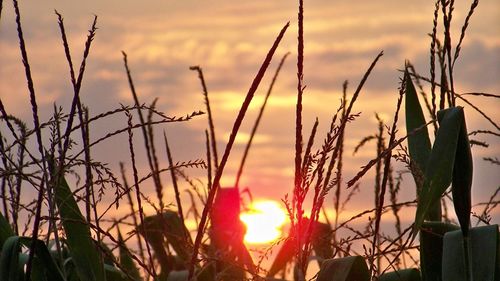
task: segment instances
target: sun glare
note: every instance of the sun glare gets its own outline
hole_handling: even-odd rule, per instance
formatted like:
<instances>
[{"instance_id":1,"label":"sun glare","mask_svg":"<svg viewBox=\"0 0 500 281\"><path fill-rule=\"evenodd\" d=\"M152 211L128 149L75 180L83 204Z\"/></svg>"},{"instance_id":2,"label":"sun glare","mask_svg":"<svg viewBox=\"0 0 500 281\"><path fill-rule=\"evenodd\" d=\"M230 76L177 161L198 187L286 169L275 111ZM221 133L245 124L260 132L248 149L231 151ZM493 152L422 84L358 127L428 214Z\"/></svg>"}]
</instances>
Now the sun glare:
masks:
<instances>
[{"instance_id":1,"label":"sun glare","mask_svg":"<svg viewBox=\"0 0 500 281\"><path fill-rule=\"evenodd\" d=\"M246 233L244 239L245 242L249 244L262 244L274 241L280 237L282 232L281 227L285 224L287 217L286 213L277 202L269 200L264 201L255 201L249 206L249 210L240 214L240 219L246 226Z\"/></svg>"}]
</instances>

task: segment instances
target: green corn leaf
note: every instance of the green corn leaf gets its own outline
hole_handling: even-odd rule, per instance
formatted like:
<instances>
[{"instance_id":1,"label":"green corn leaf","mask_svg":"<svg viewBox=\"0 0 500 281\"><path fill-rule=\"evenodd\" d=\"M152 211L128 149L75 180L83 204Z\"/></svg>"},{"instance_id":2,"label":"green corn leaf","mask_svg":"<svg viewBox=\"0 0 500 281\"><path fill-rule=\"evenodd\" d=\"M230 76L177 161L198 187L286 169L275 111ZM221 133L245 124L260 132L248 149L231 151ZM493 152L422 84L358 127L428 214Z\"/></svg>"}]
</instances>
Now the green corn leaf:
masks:
<instances>
[{"instance_id":1,"label":"green corn leaf","mask_svg":"<svg viewBox=\"0 0 500 281\"><path fill-rule=\"evenodd\" d=\"M473 175L473 165L471 151L465 120L463 117L459 134L453 172L452 185L452 192L454 208L464 235L467 238L470 224L471 202L471 190Z\"/></svg>"},{"instance_id":2,"label":"green corn leaf","mask_svg":"<svg viewBox=\"0 0 500 281\"><path fill-rule=\"evenodd\" d=\"M119 255L120 259L119 260L121 268L123 268L133 279L134 280L141 280L141 277L139 271L136 266L133 260L130 252L126 246L120 231L118 227Z\"/></svg>"},{"instance_id":3,"label":"green corn leaf","mask_svg":"<svg viewBox=\"0 0 500 281\"><path fill-rule=\"evenodd\" d=\"M0 280L5 281L13 281L24 280L24 275L22 270L20 270L19 261L19 255L21 248L18 236L11 236L4 242L0 258Z\"/></svg>"},{"instance_id":4,"label":"green corn leaf","mask_svg":"<svg viewBox=\"0 0 500 281\"><path fill-rule=\"evenodd\" d=\"M47 278L47 270L42 263L39 258L34 258L32 262L31 275L30 274L31 281L51 281L51 280Z\"/></svg>"},{"instance_id":5,"label":"green corn leaf","mask_svg":"<svg viewBox=\"0 0 500 281\"><path fill-rule=\"evenodd\" d=\"M426 170L426 165L430 155L431 149L431 145L427 127L423 127L408 137L408 148L412 162L414 162L421 173L421 175L413 174L416 182L420 184L419 188L424 183L417 178L424 176L422 175ZM406 121L406 126L407 134L425 125L426 123L424 115L418 99L417 93L410 76L406 71L404 75L405 83L405 99Z\"/></svg>"},{"instance_id":6,"label":"green corn leaf","mask_svg":"<svg viewBox=\"0 0 500 281\"><path fill-rule=\"evenodd\" d=\"M15 235L11 227L1 212L0 215L0 249L2 249L4 242L10 237Z\"/></svg>"},{"instance_id":7,"label":"green corn leaf","mask_svg":"<svg viewBox=\"0 0 500 281\"><path fill-rule=\"evenodd\" d=\"M459 107L454 107L439 112L438 114L441 118L440 127L437 133L436 137L427 166L423 187L420 194L416 214L413 232L414 237L416 235L428 213L434 204L438 204L442 195L451 183L457 148L459 134L464 123L464 119L463 108Z\"/></svg>"},{"instance_id":8,"label":"green corn leaf","mask_svg":"<svg viewBox=\"0 0 500 281\"><path fill-rule=\"evenodd\" d=\"M324 261L319 271L317 281L370 281L370 274L367 266L363 257L359 256L352 256L350 257L341 258L333 259L329 259Z\"/></svg>"},{"instance_id":9,"label":"green corn leaf","mask_svg":"<svg viewBox=\"0 0 500 281\"><path fill-rule=\"evenodd\" d=\"M39 276L46 276L47 280L56 281L64 281L65 279L63 275L49 251L46 245L43 241L39 240L35 240L35 257L37 258L37 262L41 268L38 268L43 271L38 273ZM29 237L20 237L19 242L28 247L30 246L33 240ZM34 272L37 268L32 268Z\"/></svg>"},{"instance_id":10,"label":"green corn leaf","mask_svg":"<svg viewBox=\"0 0 500 281\"><path fill-rule=\"evenodd\" d=\"M400 270L392 272L389 272L381 275L378 280L381 281L419 281L421 280L420 271L416 269L403 269L405 270Z\"/></svg>"},{"instance_id":11,"label":"green corn leaf","mask_svg":"<svg viewBox=\"0 0 500 281\"><path fill-rule=\"evenodd\" d=\"M442 276L444 281L490 280L495 281L500 279L500 256L499 258L500 249L498 225L487 225L489 226L476 227L469 230L469 237L464 238L462 231L459 230L447 233L444 237L443 254L443 269ZM472 275L472 279L467 279L465 258L464 253L464 243L467 243L468 252L469 252L470 271Z\"/></svg>"},{"instance_id":12,"label":"green corn leaf","mask_svg":"<svg viewBox=\"0 0 500 281\"><path fill-rule=\"evenodd\" d=\"M427 124L426 123L422 108L419 102L416 90L414 86L411 78L407 70L404 75L405 89L405 101L406 123L406 130L408 135L415 130L418 130L409 136L408 137L408 146L412 167L411 171L417 187L417 194L421 194L424 187L424 174L427 169L427 165L431 152L431 145L427 127L423 125ZM441 207L439 202L430 207L426 220L439 221L441 218Z\"/></svg>"},{"instance_id":13,"label":"green corn leaf","mask_svg":"<svg viewBox=\"0 0 500 281\"><path fill-rule=\"evenodd\" d=\"M66 236L66 242L69 249L69 253L72 258L78 275L81 281L98 281L105 280L105 276L102 258L97 249L91 236L90 229L86 221L81 213L70 189L64 177L60 176L58 181L55 186L55 194L56 204L59 210L63 226ZM54 174L54 170L52 166L52 173L56 179L58 178Z\"/></svg>"},{"instance_id":14,"label":"green corn leaf","mask_svg":"<svg viewBox=\"0 0 500 281\"><path fill-rule=\"evenodd\" d=\"M428 281L441 281L442 269L443 239L446 232L458 230L459 226L442 222L423 222L420 233L420 264L423 280Z\"/></svg>"},{"instance_id":15,"label":"green corn leaf","mask_svg":"<svg viewBox=\"0 0 500 281\"><path fill-rule=\"evenodd\" d=\"M131 281L127 276L127 275L115 267L113 266L108 264L104 264L104 268L106 276L106 280L109 281Z\"/></svg>"}]
</instances>

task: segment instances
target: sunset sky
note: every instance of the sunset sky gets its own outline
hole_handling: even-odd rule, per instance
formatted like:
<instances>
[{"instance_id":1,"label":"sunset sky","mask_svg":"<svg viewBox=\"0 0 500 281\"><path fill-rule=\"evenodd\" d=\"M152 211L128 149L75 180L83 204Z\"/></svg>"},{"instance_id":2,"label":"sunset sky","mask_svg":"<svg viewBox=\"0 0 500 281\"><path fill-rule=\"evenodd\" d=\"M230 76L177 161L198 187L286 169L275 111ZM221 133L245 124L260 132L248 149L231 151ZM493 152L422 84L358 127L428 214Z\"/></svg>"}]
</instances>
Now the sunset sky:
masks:
<instances>
[{"instance_id":1,"label":"sunset sky","mask_svg":"<svg viewBox=\"0 0 500 281\"><path fill-rule=\"evenodd\" d=\"M20 6L24 33L36 90L41 120L48 120L52 113L54 102L68 110L73 94L54 8L63 15L74 64L79 65L85 40L94 15L98 16L98 28L88 61L80 98L90 109L90 116L133 103L124 68L121 51L126 51L140 101L147 104L158 98L157 108L169 116L181 116L205 108L200 84L196 72L189 70L189 66L198 65L203 68L213 112L220 158L243 99L261 63L283 25L289 21L291 25L279 47L246 117L222 180L222 186L232 186L244 146L277 64L285 52L291 52L274 88L247 162L241 184L249 188L254 198L266 198L278 201L293 190L296 84L296 66L297 14L295 1L231 1L225 0L187 1L21 1ZM384 54L372 73L353 110L362 115L347 128L343 182L348 182L363 165L375 156L375 143L370 143L353 157L352 150L362 138L377 132L375 113L379 114L387 124L392 124L401 73L405 60L411 61L421 75L428 76L430 38L426 35L432 31L433 1L408 1L394 0L372 1L335 1L317 0L305 2L305 54L304 137L308 135L317 116L320 122L316 144L321 144L332 116L339 107L343 80L349 80L348 96L352 94L362 76L376 55L383 50ZM470 23L460 57L455 67L455 88L458 93L481 92L497 94L500 87L500 6L498 1L487 0L480 3ZM27 88L19 50L12 3L4 1L0 23L0 97L9 112L25 120L29 127L33 126ZM156 126L158 148L163 168L168 166L161 134L164 129L168 135L175 162L205 158L205 131L208 116L203 115L185 123ZM484 161L483 157L500 157L500 143L498 138L479 136L479 140L489 142L489 148L473 147L474 166L473 203L487 201L500 183L498 167ZM97 145L91 152L94 160L106 162L119 174L118 162L125 162L128 171L132 170L125 134ZM373 173L364 177L359 193L348 206L345 217L373 207ZM108 132L127 126L125 115L98 121L91 128L91 139L97 139ZM470 5L470 1L456 1L452 37L455 45ZM500 119L498 98L468 97L498 123ZM499 131L467 105L465 109L469 131L480 129ZM400 201L409 200L415 197L413 180L406 175ZM167 187L165 202L175 203L169 175L165 173L162 178ZM148 169L144 154L139 153L140 175L145 175ZM205 170L189 169L190 175L204 180ZM398 137L405 136L404 118L400 117ZM141 133L136 131L137 149L142 149ZM492 222L500 223L500 211L496 209ZM414 216L413 211L403 214L407 223ZM154 195L152 185L144 185L143 189ZM395 170L404 170L403 164L395 163ZM328 208L332 206L330 196L326 203ZM477 207L472 210L480 213L483 207Z\"/></svg>"}]
</instances>

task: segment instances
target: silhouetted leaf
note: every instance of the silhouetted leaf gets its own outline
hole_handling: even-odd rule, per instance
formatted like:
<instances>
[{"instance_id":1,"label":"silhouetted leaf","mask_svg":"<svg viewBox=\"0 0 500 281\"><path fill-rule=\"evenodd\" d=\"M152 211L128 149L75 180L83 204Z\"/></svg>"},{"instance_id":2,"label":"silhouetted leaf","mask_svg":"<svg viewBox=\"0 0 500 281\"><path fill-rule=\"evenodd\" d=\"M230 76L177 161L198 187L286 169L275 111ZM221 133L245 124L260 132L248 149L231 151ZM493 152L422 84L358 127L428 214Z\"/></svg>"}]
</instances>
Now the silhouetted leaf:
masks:
<instances>
[{"instance_id":1,"label":"silhouetted leaf","mask_svg":"<svg viewBox=\"0 0 500 281\"><path fill-rule=\"evenodd\" d=\"M225 263L217 266L218 270L224 271L224 275L233 280L238 280L245 277L244 267L251 272L255 272L255 267L251 256L243 242L245 231L245 227L240 218L240 196L238 188L230 187L232 188L220 188L215 197L211 212L211 222L210 237L212 245L220 253L224 253L222 262Z\"/></svg>"},{"instance_id":2,"label":"silhouetted leaf","mask_svg":"<svg viewBox=\"0 0 500 281\"><path fill-rule=\"evenodd\" d=\"M121 268L123 268L133 279L134 280L141 280L141 277L139 271L136 266L133 260L130 252L126 246L120 231L118 227L118 231L119 253L119 260Z\"/></svg>"},{"instance_id":3,"label":"silhouetted leaf","mask_svg":"<svg viewBox=\"0 0 500 281\"><path fill-rule=\"evenodd\" d=\"M421 193L424 183L424 176L427 169L427 165L431 152L431 145L427 127L425 126L426 122L416 91L409 73L406 70L404 76L405 82L405 100L406 122L406 130L408 135L415 130L418 129L415 133L408 136L408 146L412 167L411 171L417 187L417 194ZM441 208L439 202L432 206L428 212L427 217L428 220L439 221L441 218Z\"/></svg>"},{"instance_id":4,"label":"silhouetted leaf","mask_svg":"<svg viewBox=\"0 0 500 281\"><path fill-rule=\"evenodd\" d=\"M333 259L329 259L324 261L319 271L317 281L370 281L370 274L367 266L363 257L359 256L352 256L348 257Z\"/></svg>"},{"instance_id":5,"label":"silhouetted leaf","mask_svg":"<svg viewBox=\"0 0 500 281\"><path fill-rule=\"evenodd\" d=\"M105 280L104 272L103 261L92 239L89 226L81 213L70 189L64 177L55 175L55 172L52 166L51 174L52 173L54 180L60 179L55 185L55 199L60 215L62 223L66 236L66 243L69 249L69 253L72 258L77 273L81 281L98 281Z\"/></svg>"},{"instance_id":6,"label":"silhouetted leaf","mask_svg":"<svg viewBox=\"0 0 500 281\"><path fill-rule=\"evenodd\" d=\"M127 276L127 275L117 268L111 265L107 264L105 264L104 267L105 272L107 281L131 281Z\"/></svg>"},{"instance_id":7,"label":"silhouetted leaf","mask_svg":"<svg viewBox=\"0 0 500 281\"><path fill-rule=\"evenodd\" d=\"M381 275L378 280L381 281L421 281L420 271L417 269L402 269L404 270L400 270L386 273Z\"/></svg>"},{"instance_id":8,"label":"silhouetted leaf","mask_svg":"<svg viewBox=\"0 0 500 281\"><path fill-rule=\"evenodd\" d=\"M319 257L323 259L333 258L333 247L332 243L333 239L333 232L329 224L319 222L315 222L313 229L312 238L311 240L315 254ZM322 262L318 260L320 266Z\"/></svg>"},{"instance_id":9,"label":"silhouetted leaf","mask_svg":"<svg viewBox=\"0 0 500 281\"><path fill-rule=\"evenodd\" d=\"M28 259L28 254L21 254L21 246L23 245L29 247L33 240L29 237L12 236L5 241L0 260L0 280L24 280L24 269ZM32 263L31 276L31 280L35 281L40 280L64 281L65 279L55 262L43 241L39 240L35 240L34 251L34 257Z\"/></svg>"},{"instance_id":10,"label":"silhouetted leaf","mask_svg":"<svg viewBox=\"0 0 500 281\"><path fill-rule=\"evenodd\" d=\"M477 227L470 229L468 238L464 238L463 234L460 230L449 232L444 236L443 255L443 281L490 280L499 280L500 276L500 260L499 255L500 251L498 225L489 225L487 226ZM464 255L464 241L468 241L469 260L472 277L472 279L466 279L466 269Z\"/></svg>"},{"instance_id":11,"label":"silhouetted leaf","mask_svg":"<svg viewBox=\"0 0 500 281\"><path fill-rule=\"evenodd\" d=\"M5 281L14 281L23 280L24 276L23 272L19 267L19 253L21 249L18 236L11 236L4 242L0 258L0 280Z\"/></svg>"},{"instance_id":12,"label":"silhouetted leaf","mask_svg":"<svg viewBox=\"0 0 500 281\"><path fill-rule=\"evenodd\" d=\"M312 231L311 242L314 251L317 257L319 257L318 262L319 266L321 266L323 260L333 257L333 244L332 246L333 233L330 225L315 221ZM288 238L284 242L273 262L267 276L270 277L276 274L286 266L286 264L292 260L296 253L297 242L293 234L296 231L291 230ZM304 237L309 225L310 221L307 217L302 219L304 226L300 229L304 232L300 237Z\"/></svg>"},{"instance_id":13,"label":"silhouetted leaf","mask_svg":"<svg viewBox=\"0 0 500 281\"><path fill-rule=\"evenodd\" d=\"M183 267L183 264L189 260L192 252L192 246L191 241L186 241L186 236L187 230L179 218L178 213L171 210L165 210L162 215L158 214L144 218L144 225L139 225L137 229L138 231L152 247L159 262L161 267L161 271L160 275L161 279L166 279L170 271ZM165 249L167 244L173 248L177 255L177 257L168 255Z\"/></svg>"},{"instance_id":14,"label":"silhouetted leaf","mask_svg":"<svg viewBox=\"0 0 500 281\"><path fill-rule=\"evenodd\" d=\"M10 237L15 235L11 227L1 212L0 215L0 249L2 249L4 242Z\"/></svg>"},{"instance_id":15,"label":"silhouetted leaf","mask_svg":"<svg viewBox=\"0 0 500 281\"><path fill-rule=\"evenodd\" d=\"M436 137L427 166L423 187L420 193L416 214L413 235L416 235L428 213L432 206L440 201L442 195L451 183L457 148L459 133L464 122L463 108L459 107L454 107L439 112L438 115L441 116L441 125L437 133Z\"/></svg>"},{"instance_id":16,"label":"silhouetted leaf","mask_svg":"<svg viewBox=\"0 0 500 281\"><path fill-rule=\"evenodd\" d=\"M35 257L37 261L37 264L41 266L37 269L43 271L43 274L39 274L47 277L47 280L56 281L64 281L65 279L62 273L57 265L55 261L52 257L47 247L44 242L40 240L36 240L34 249L35 253ZM29 247L33 240L29 237L20 237L19 241L27 247ZM36 272L37 268L34 268L32 270Z\"/></svg>"},{"instance_id":17,"label":"silhouetted leaf","mask_svg":"<svg viewBox=\"0 0 500 281\"><path fill-rule=\"evenodd\" d=\"M454 207L464 236L468 236L468 233L470 225L471 201L471 190L473 174L473 165L471 151L465 120L463 117L458 139L452 182L452 194Z\"/></svg>"},{"instance_id":18,"label":"silhouetted leaf","mask_svg":"<svg viewBox=\"0 0 500 281\"><path fill-rule=\"evenodd\" d=\"M458 230L459 226L442 222L423 222L420 232L420 264L423 280L428 281L441 281L442 271L443 238L444 234L450 231Z\"/></svg>"},{"instance_id":19,"label":"silhouetted leaf","mask_svg":"<svg viewBox=\"0 0 500 281\"><path fill-rule=\"evenodd\" d=\"M292 260L295 254L296 244L297 243L295 239L294 238L289 236L283 243L272 264L267 275L269 277L271 277L275 275L286 266L286 264Z\"/></svg>"}]
</instances>

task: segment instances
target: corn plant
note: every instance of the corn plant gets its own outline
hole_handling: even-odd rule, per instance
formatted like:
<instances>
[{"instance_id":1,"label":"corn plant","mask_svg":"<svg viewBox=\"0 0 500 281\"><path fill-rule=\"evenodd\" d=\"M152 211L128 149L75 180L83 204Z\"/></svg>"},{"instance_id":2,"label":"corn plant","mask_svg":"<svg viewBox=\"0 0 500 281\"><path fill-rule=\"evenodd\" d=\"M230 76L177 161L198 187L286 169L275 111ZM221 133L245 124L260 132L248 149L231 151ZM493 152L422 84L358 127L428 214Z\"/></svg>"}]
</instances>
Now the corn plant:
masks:
<instances>
[{"instance_id":1,"label":"corn plant","mask_svg":"<svg viewBox=\"0 0 500 281\"><path fill-rule=\"evenodd\" d=\"M0 130L0 148L2 164L2 201L4 209L0 215L0 280L13 281L27 280L86 281L116 280L193 281L286 280L287 269L293 268L293 280L305 281L309 263L314 259L320 267L316 281L419 281L476 281L500 279L500 237L497 224L471 228L472 155L464 108L456 105L456 99L466 100L454 91L453 70L468 23L478 1L473 1L453 57L451 47L450 29L453 1L437 1L431 43L431 103L424 97L431 120L426 120L414 82L426 78L417 75L410 64L406 63L388 139L384 137L384 123L379 119L377 154L347 185L352 188L341 205L342 158L346 127L359 116L353 109L370 74L384 53L378 53L348 101L346 81L343 98L320 147L314 152L319 119L315 121L305 148L303 142L302 100L304 92L304 2L299 0L297 56L297 95L295 129L295 175L291 203L286 196L284 200L291 222L291 228L269 269L262 269L260 262L256 263L243 241L245 230L239 218L241 207L239 181L252 140L280 68L288 54L283 57L270 86L248 143L233 187L220 187L220 181L237 135L248 108L289 25L284 25L267 54L250 86L234 124L222 158L218 158L214 125L205 81L200 66L191 67L199 76L207 109L209 130L206 134L207 159L175 163L168 143L167 134L163 133L169 166L165 169L160 166L154 140L154 125L172 122L184 122L203 113L195 112L180 118L171 118L156 110L154 101L149 107L142 104L134 84L126 53L123 57L126 74L134 102L132 106L126 106L91 117L79 97L87 58L97 29L95 17L88 35L79 72L75 75L62 17L56 11L74 95L69 115L55 108L53 118L42 124L38 118L36 95L23 36L18 2L14 0L18 35L33 113L34 130L30 130L22 121L9 114L0 99L0 118L8 127L13 143L4 143L4 135ZM123 178L122 185L105 165L91 161L91 148L100 142L122 133L127 134L134 183L128 184L124 164L120 162ZM408 145L406 160L416 186L416 201L398 203L391 162L397 155L393 152L405 139ZM375 209L364 211L343 222L339 221L339 214L359 187L358 180L375 166ZM106 188L95 190L95 184L106 182L117 187L116 198L110 208L126 197L131 211L125 218L115 219L110 228L103 228L104 218L97 213L98 198ZM94 121L120 113L125 114L128 126L90 143L89 127ZM133 129L141 129L150 173L141 179L138 174ZM395 213L398 237L394 239L385 238L381 230L382 214L391 209ZM396 262L411 247L418 234L419 240L420 265L402 267ZM398 214L399 208L413 204L417 206L414 222L406 231L400 227ZM167 171L171 173L176 205L168 208L163 199L165 191L160 174ZM451 195L459 225L442 221L446 212L441 203L451 184ZM207 185L200 189L182 169L191 167L207 168ZM78 164L85 167L85 185L81 188L70 186L66 178ZM25 181L36 187L37 195L31 204L20 205L21 185ZM335 222L330 224L324 211L325 197L335 188ZM193 189L188 190L192 200L191 208L183 208L178 177L185 179ZM348 224L366 214L374 214L364 232L353 230ZM30 211L28 223L32 223L31 236L20 231L19 213L22 209ZM443 10L445 36L442 47L437 39L436 30L439 7ZM398 117L404 100L406 135L396 140ZM69 156L73 143L73 131L81 131L83 148L74 156ZM155 199L148 198L140 190L141 183L150 177L153 181ZM187 229L185 219L191 212L198 226L194 238ZM39 158L35 157L26 146L29 136L36 136ZM350 247L359 240L372 245L363 255ZM435 67L436 53L441 67L441 83L436 83ZM336 232L344 227L355 233L354 237L343 238ZM130 216L132 231L122 236L123 224ZM42 129L49 127L51 135L49 146L42 138ZM305 201L309 193L313 199L311 211L306 214ZM157 213L145 215L142 203L153 206ZM391 205L384 204L387 186L391 195ZM428 128L431 124L435 129L435 138L432 144ZM439 112L436 103L436 86L440 89ZM381 268L383 257L390 261L387 269ZM137 248L131 245L129 238L137 238ZM135 110L139 121L138 125L132 122ZM43 207L48 206L48 216L42 216ZM322 211L328 222L318 221ZM17 160L10 152L17 147ZM34 175L27 172L25 168L36 169ZM46 220L48 224L44 236L42 229ZM65 131L60 128L65 121Z\"/></svg>"}]
</instances>

